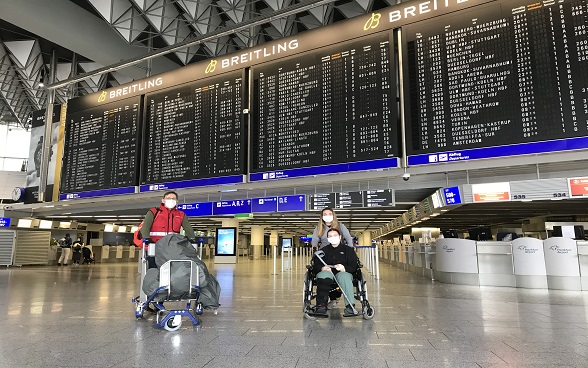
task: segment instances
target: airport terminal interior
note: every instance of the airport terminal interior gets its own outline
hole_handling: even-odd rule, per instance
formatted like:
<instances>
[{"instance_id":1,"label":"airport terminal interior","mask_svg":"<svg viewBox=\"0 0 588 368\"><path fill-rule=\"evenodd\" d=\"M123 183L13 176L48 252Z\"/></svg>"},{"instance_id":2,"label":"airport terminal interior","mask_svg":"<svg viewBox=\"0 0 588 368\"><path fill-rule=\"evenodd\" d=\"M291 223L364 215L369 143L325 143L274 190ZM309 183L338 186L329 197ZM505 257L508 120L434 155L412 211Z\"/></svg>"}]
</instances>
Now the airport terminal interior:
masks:
<instances>
[{"instance_id":1,"label":"airport terminal interior","mask_svg":"<svg viewBox=\"0 0 588 368\"><path fill-rule=\"evenodd\" d=\"M0 367L263 367L588 367L588 0L473 0L0 0L0 317ZM331 292L327 314L319 313L317 277L306 268L324 257L319 248L335 240L317 232L318 226L335 226L343 232L341 247L352 246L361 266L351 298ZM156 224L137 238L136 230L150 210ZM348 299L353 299L358 315L345 316ZM67 249L66 234L84 245ZM193 229L179 226L181 210ZM336 221L323 216L325 207L334 212ZM168 239L191 240L178 248ZM152 246L146 235L164 239ZM220 288L217 301L213 291L215 278ZM168 203L170 190L178 203Z\"/></svg>"}]
</instances>

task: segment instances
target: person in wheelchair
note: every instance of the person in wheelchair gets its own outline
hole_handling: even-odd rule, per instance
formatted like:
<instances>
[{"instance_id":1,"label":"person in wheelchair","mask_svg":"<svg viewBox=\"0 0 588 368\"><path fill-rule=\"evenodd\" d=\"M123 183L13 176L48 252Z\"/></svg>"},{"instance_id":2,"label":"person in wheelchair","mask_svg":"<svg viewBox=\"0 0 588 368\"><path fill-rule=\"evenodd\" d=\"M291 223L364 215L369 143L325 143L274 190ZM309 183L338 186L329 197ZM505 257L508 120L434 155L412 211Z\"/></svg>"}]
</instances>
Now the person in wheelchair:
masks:
<instances>
[{"instance_id":1,"label":"person in wheelchair","mask_svg":"<svg viewBox=\"0 0 588 368\"><path fill-rule=\"evenodd\" d=\"M313 270L316 274L316 283L317 287L316 298L316 306L315 313L320 314L326 314L327 308L327 304L332 283L336 280L340 286L344 295L345 306L344 317L349 317L359 315L354 306L354 296L353 275L357 270L359 261L357 255L352 247L344 246L340 246L342 238L341 232L335 228L331 228L326 235L330 244L322 248L324 255L321 261L315 253L313 259ZM347 300L346 296L352 300Z\"/></svg>"}]
</instances>

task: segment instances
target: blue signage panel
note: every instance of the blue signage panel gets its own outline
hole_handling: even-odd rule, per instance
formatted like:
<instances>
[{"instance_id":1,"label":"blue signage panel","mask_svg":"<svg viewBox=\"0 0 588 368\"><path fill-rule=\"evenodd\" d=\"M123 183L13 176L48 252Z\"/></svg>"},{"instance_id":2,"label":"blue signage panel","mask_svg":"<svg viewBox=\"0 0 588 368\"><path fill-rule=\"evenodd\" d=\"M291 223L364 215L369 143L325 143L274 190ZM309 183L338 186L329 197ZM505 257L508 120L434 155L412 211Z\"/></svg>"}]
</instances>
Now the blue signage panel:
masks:
<instances>
[{"instance_id":1,"label":"blue signage panel","mask_svg":"<svg viewBox=\"0 0 588 368\"><path fill-rule=\"evenodd\" d=\"M191 217L202 216L213 216L213 202L199 202L201 203L179 204L177 207L178 209L183 211L186 215Z\"/></svg>"},{"instance_id":2,"label":"blue signage panel","mask_svg":"<svg viewBox=\"0 0 588 368\"><path fill-rule=\"evenodd\" d=\"M256 213L268 213L277 212L278 197L269 197L265 198L255 198L251 200L251 212Z\"/></svg>"},{"instance_id":3,"label":"blue signage panel","mask_svg":"<svg viewBox=\"0 0 588 368\"><path fill-rule=\"evenodd\" d=\"M11 222L11 219L9 218L0 217L0 228L5 227L9 227Z\"/></svg>"},{"instance_id":4,"label":"blue signage panel","mask_svg":"<svg viewBox=\"0 0 588 368\"><path fill-rule=\"evenodd\" d=\"M252 213L251 198L246 200L231 200L225 201L213 202L213 215L231 215L245 213Z\"/></svg>"},{"instance_id":5,"label":"blue signage panel","mask_svg":"<svg viewBox=\"0 0 588 368\"><path fill-rule=\"evenodd\" d=\"M455 186L453 187L444 188L443 193L444 193L445 203L448 205L452 205L461 204L462 202L460 194L459 187Z\"/></svg>"},{"instance_id":6,"label":"blue signage panel","mask_svg":"<svg viewBox=\"0 0 588 368\"><path fill-rule=\"evenodd\" d=\"M297 168L270 172L256 173L252 173L248 176L250 181L259 181L283 179L320 175L340 173L361 171L383 169L394 168L398 168L398 158L390 158L350 163L319 166L303 168Z\"/></svg>"},{"instance_id":7,"label":"blue signage panel","mask_svg":"<svg viewBox=\"0 0 588 368\"><path fill-rule=\"evenodd\" d=\"M479 148L456 151L438 153L424 154L408 156L408 162L409 166L474 160L476 159L497 158L510 156L545 153L584 149L588 148L588 137L580 137L576 138L571 138L547 141L525 143L501 146Z\"/></svg>"},{"instance_id":8,"label":"blue signage panel","mask_svg":"<svg viewBox=\"0 0 588 368\"><path fill-rule=\"evenodd\" d=\"M207 186L242 183L244 182L244 175L233 175L224 177L210 178L198 179L174 182L154 184L145 184L140 186L140 192L144 192L166 190L170 190L196 187Z\"/></svg>"},{"instance_id":9,"label":"blue signage panel","mask_svg":"<svg viewBox=\"0 0 588 368\"><path fill-rule=\"evenodd\" d=\"M69 193L63 193L59 195L59 200L64 200L84 198L99 197L113 195L127 194L131 194L135 193L135 186L130 187L114 188L108 189L87 191L83 192Z\"/></svg>"},{"instance_id":10,"label":"blue signage panel","mask_svg":"<svg viewBox=\"0 0 588 368\"><path fill-rule=\"evenodd\" d=\"M278 199L277 212L293 211L306 211L306 195L302 195L279 196Z\"/></svg>"}]
</instances>

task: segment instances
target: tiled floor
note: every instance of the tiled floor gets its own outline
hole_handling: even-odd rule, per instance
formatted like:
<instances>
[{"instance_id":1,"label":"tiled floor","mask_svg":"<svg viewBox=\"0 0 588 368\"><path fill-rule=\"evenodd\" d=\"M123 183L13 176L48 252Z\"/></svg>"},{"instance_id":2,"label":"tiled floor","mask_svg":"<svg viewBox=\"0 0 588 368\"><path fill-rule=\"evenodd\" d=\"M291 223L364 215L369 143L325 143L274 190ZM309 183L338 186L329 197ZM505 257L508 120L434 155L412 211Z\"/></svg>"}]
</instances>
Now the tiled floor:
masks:
<instances>
[{"instance_id":1,"label":"tiled floor","mask_svg":"<svg viewBox=\"0 0 588 368\"><path fill-rule=\"evenodd\" d=\"M0 269L0 367L159 367L178 366L201 367L399 367L403 368L422 367L588 367L588 293L576 292L464 286L442 284L381 264L381 280L368 283L369 298L376 311L375 319L343 318L341 308L332 312L331 318L314 321L303 318L301 303L303 262L298 260L292 270L273 275L272 261L241 260L238 265L209 265L210 270L217 275L223 289L218 316L206 311L201 317L202 326L195 328L186 320L178 332L155 329L152 316L146 320L135 320L131 299L137 292L138 277L136 264L109 264L74 267L33 267Z\"/></svg>"}]
</instances>

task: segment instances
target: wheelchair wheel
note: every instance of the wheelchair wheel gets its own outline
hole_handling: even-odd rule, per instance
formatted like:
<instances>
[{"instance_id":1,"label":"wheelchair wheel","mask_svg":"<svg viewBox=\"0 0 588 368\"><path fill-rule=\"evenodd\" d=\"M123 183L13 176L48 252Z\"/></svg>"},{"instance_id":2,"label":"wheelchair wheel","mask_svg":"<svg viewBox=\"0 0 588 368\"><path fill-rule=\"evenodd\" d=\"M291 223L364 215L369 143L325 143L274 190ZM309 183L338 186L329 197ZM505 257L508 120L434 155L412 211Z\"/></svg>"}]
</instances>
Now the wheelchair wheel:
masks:
<instances>
[{"instance_id":1,"label":"wheelchair wheel","mask_svg":"<svg viewBox=\"0 0 588 368\"><path fill-rule=\"evenodd\" d=\"M367 320L371 320L374 316L375 312L373 308L368 305L368 306L363 308L362 313L363 311L363 318Z\"/></svg>"},{"instance_id":2,"label":"wheelchair wheel","mask_svg":"<svg viewBox=\"0 0 588 368\"><path fill-rule=\"evenodd\" d=\"M181 327L182 323L181 316L177 315L167 320L164 326L164 329L168 331L176 331Z\"/></svg>"},{"instance_id":3,"label":"wheelchair wheel","mask_svg":"<svg viewBox=\"0 0 588 368\"><path fill-rule=\"evenodd\" d=\"M311 305L312 293L312 280L309 280L308 273L305 276L303 289L302 293L303 297L302 305L303 303L303 313L309 312L308 311Z\"/></svg>"}]
</instances>

